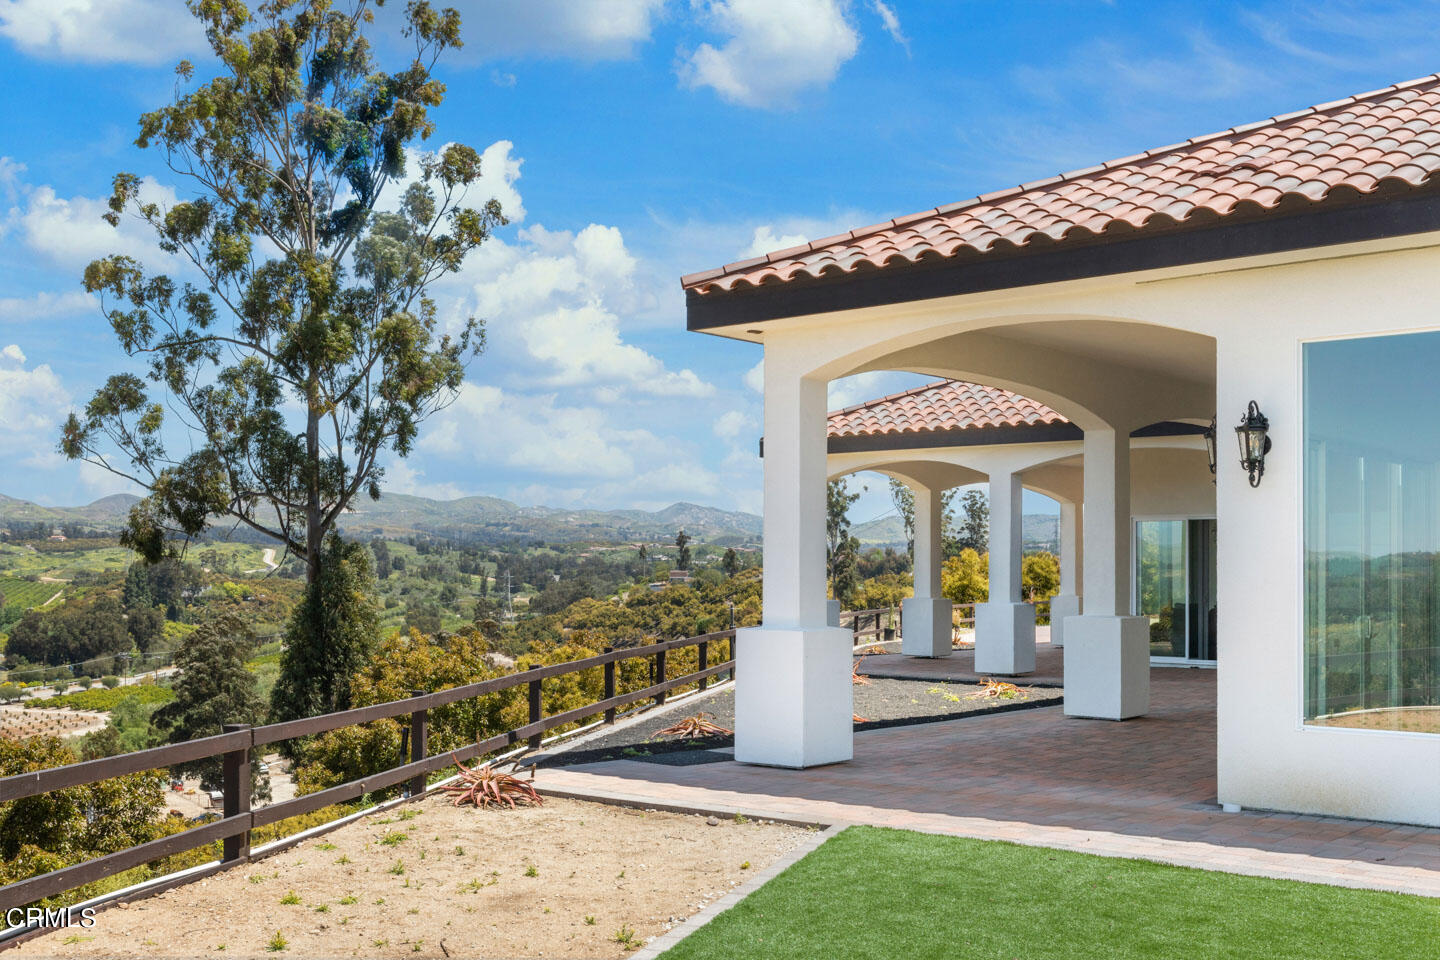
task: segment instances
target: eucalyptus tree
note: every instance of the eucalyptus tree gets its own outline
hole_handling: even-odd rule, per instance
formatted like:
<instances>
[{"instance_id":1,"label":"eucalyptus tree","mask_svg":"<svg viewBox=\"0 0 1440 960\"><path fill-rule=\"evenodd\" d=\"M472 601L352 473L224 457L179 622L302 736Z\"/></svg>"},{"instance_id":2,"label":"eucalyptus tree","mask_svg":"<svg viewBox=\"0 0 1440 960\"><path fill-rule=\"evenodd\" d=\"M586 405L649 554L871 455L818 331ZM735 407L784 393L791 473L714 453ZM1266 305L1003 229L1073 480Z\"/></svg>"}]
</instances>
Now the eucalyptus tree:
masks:
<instances>
[{"instance_id":1,"label":"eucalyptus tree","mask_svg":"<svg viewBox=\"0 0 1440 960\"><path fill-rule=\"evenodd\" d=\"M443 99L446 87L431 72L442 53L461 44L459 14L414 0L404 8L402 34L414 53L392 73L380 70L367 33L383 0L267 0L188 0L204 28L219 75L195 85L193 65L181 62L173 102L140 117L137 147L157 152L181 188L176 203L158 203L134 172L115 176L106 219L113 226L131 216L152 230L175 276L149 269L127 253L102 257L85 268L84 287L101 298L106 317L127 356L144 361L142 375L117 372L63 428L61 451L135 481L149 492L131 513L123 541L152 562L217 521L252 529L303 560L312 592L321 579L327 535L358 496L379 497L383 457L409 455L423 421L456 397L469 358L484 349L484 327L472 317L445 335L430 289L505 221L497 201L466 202L481 176L480 155L457 142L426 154L414 149L436 131L430 113ZM394 195L392 210L377 206Z\"/></svg>"}]
</instances>

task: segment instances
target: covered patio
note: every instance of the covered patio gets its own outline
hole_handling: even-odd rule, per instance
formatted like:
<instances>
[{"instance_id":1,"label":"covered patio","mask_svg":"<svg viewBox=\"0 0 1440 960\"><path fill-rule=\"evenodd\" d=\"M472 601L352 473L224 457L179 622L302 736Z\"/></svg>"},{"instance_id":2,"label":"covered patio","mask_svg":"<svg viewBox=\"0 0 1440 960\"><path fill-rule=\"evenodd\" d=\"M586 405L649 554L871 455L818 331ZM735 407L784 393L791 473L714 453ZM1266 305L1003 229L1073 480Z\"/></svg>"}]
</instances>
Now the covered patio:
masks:
<instances>
[{"instance_id":1,"label":"covered patio","mask_svg":"<svg viewBox=\"0 0 1440 960\"><path fill-rule=\"evenodd\" d=\"M1440 122L1440 78L1432 76L905 216L684 277L689 329L764 346L764 622L737 635L736 760L799 772L745 771L765 783L816 783L814 768L867 756L851 727L851 632L838 628L826 595L825 480L857 470L878 469L909 484L915 495L914 597L906 602L905 654L930 659L949 655L947 604L939 588L940 494L952 485L987 482L991 500L989 600L976 610L976 673L1025 676L1035 673L1034 611L1020 594L1020 502L1027 485L1067 505L1056 635L1064 650L1065 716L1124 722L1094 735L1118 745L1179 707L1159 685L1188 682L1154 674L1152 622L1137 606L1137 523L1184 523L1186 563L1206 574L1202 599L1170 604L1171 655L1214 661L1212 716L1202 737L1208 800L1231 810L1277 810L1440 826L1440 740L1430 727L1440 704L1440 507L1440 448L1433 442L1434 368L1440 349L1432 305L1440 296L1440 155L1431 150ZM1019 423L984 425L982 444L930 444L924 428L888 441L839 450L827 433L827 390L834 380L884 370L938 377L1051 412ZM1065 762L1020 736L992 756L1005 765ZM1117 798L1148 759L1139 745L1132 764L1117 760ZM1101 727L1087 721L1054 733L1085 742ZM1209 472L1202 439L1208 426L1218 454ZM1186 777L1174 797L1203 802ZM1023 425L1033 433L1026 443L1003 435Z\"/></svg>"},{"instance_id":2,"label":"covered patio","mask_svg":"<svg viewBox=\"0 0 1440 960\"><path fill-rule=\"evenodd\" d=\"M1221 813L1216 803L1215 673L1211 670L1151 669L1152 708L1145 717L1122 724L1069 719L1053 707L855 733L852 762L795 771L730 762L678 766L627 760L541 769L536 784L546 792L628 800L641 806L702 811L812 823L864 823L1158 861L1199 868L1440 896L1440 829L1286 813Z\"/></svg>"}]
</instances>

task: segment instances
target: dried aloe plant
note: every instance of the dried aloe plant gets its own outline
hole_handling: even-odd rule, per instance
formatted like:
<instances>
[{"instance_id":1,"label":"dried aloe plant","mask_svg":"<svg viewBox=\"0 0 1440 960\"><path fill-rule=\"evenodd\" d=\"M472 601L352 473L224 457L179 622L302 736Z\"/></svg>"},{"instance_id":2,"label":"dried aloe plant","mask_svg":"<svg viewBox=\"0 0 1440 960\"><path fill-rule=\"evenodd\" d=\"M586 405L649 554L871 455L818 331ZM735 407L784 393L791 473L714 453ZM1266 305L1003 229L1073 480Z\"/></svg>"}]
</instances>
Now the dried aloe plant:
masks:
<instances>
[{"instance_id":1,"label":"dried aloe plant","mask_svg":"<svg viewBox=\"0 0 1440 960\"><path fill-rule=\"evenodd\" d=\"M1013 683L991 679L983 681L981 690L969 695L966 699L1014 699L1019 698L1023 699L1027 696Z\"/></svg>"},{"instance_id":2,"label":"dried aloe plant","mask_svg":"<svg viewBox=\"0 0 1440 960\"><path fill-rule=\"evenodd\" d=\"M468 769L457 757L456 764L460 772L460 781L441 788L453 796L452 803L457 806L472 802L477 808L504 805L514 809L519 803L541 805L544 801L530 783L510 774L497 771L488 763Z\"/></svg>"},{"instance_id":3,"label":"dried aloe plant","mask_svg":"<svg viewBox=\"0 0 1440 960\"><path fill-rule=\"evenodd\" d=\"M871 680L858 672L860 665L864 658L863 654L862 656L856 659L852 668L852 684L857 685L871 685Z\"/></svg>"},{"instance_id":4,"label":"dried aloe plant","mask_svg":"<svg viewBox=\"0 0 1440 960\"><path fill-rule=\"evenodd\" d=\"M684 738L695 738L714 735L731 735L733 731L718 725L708 718L714 716L703 711L694 715L686 717L669 727L658 731L657 736L676 736Z\"/></svg>"}]
</instances>

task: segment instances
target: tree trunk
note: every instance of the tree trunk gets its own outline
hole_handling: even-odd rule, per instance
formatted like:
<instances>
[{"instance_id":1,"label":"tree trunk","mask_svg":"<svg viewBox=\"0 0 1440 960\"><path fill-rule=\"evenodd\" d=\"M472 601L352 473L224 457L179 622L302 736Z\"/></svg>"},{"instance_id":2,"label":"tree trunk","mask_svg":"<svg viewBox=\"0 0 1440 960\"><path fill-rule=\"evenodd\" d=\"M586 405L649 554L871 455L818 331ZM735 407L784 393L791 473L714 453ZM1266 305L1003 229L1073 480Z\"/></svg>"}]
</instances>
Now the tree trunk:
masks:
<instances>
[{"instance_id":1,"label":"tree trunk","mask_svg":"<svg viewBox=\"0 0 1440 960\"><path fill-rule=\"evenodd\" d=\"M317 390L312 385L307 406L307 455L310 471L308 478L306 509L306 541L307 583L311 589L315 588L319 578L323 540L323 531L321 527L322 512L320 500L320 476L319 437L320 414L317 405Z\"/></svg>"}]
</instances>

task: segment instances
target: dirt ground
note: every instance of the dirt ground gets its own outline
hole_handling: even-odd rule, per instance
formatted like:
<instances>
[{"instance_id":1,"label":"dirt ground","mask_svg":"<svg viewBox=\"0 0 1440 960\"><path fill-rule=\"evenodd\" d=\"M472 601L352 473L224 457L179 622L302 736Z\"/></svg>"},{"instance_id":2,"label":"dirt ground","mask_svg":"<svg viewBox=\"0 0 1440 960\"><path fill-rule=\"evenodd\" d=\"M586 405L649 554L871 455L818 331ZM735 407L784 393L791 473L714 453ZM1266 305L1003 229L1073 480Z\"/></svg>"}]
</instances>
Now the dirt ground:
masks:
<instances>
[{"instance_id":1,"label":"dirt ground","mask_svg":"<svg viewBox=\"0 0 1440 960\"><path fill-rule=\"evenodd\" d=\"M542 807L500 811L454 808L445 797L432 797L347 826L279 854L132 904L99 912L94 927L61 930L20 945L13 956L134 958L225 957L619 958L687 918L747 877L796 847L808 832L801 828L631 809L552 798Z\"/></svg>"}]
</instances>

